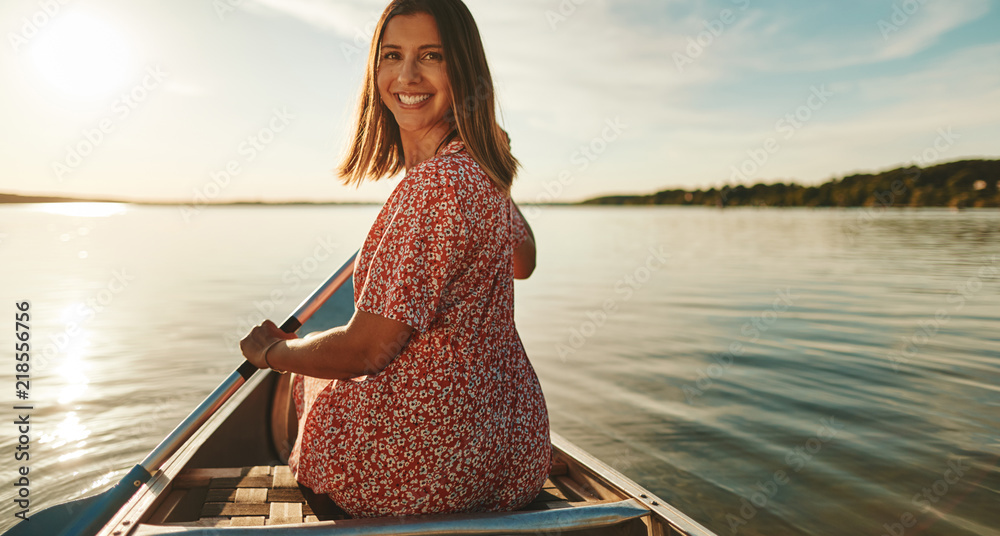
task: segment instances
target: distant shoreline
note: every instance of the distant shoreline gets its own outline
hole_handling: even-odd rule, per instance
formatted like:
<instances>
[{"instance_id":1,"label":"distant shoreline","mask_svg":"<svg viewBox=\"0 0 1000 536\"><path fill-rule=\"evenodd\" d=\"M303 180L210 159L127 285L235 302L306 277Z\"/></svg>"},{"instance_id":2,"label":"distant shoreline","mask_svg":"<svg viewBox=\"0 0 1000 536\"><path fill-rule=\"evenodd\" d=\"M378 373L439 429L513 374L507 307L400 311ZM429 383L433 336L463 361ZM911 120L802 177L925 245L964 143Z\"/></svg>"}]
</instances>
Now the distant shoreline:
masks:
<instances>
[{"instance_id":1,"label":"distant shoreline","mask_svg":"<svg viewBox=\"0 0 1000 536\"><path fill-rule=\"evenodd\" d=\"M851 208L855 207L940 208L1000 208L1000 160L965 160L923 168L914 166L873 174L859 174L831 180L819 186L807 187L792 183L783 183L727 186L721 189L697 190L667 190L647 195L623 195L598 197L584 201L583 205L645 206L664 205L675 206L758 207Z\"/></svg>"},{"instance_id":2,"label":"distant shoreline","mask_svg":"<svg viewBox=\"0 0 1000 536\"><path fill-rule=\"evenodd\" d=\"M0 205L6 204L93 203L108 203L147 206L189 206L193 203L164 201L147 201L112 199L59 197L45 196L34 196L0 193ZM243 201L235 201L233 202L226 202L203 204L197 204L196 207L233 206L301 206L352 205L365 206L382 204L375 202L339 202L331 201L321 202L299 201L277 202Z\"/></svg>"},{"instance_id":3,"label":"distant shoreline","mask_svg":"<svg viewBox=\"0 0 1000 536\"><path fill-rule=\"evenodd\" d=\"M924 168L916 167L900 168L876 174L857 174L810 187L783 183L728 186L706 190L666 190L651 194L631 194L603 196L578 202L538 202L521 204L531 206L690 206L696 207L853 208L861 207L932 208L1000 208L1000 160L964 160ZM0 193L0 204L59 203L115 203L145 206L192 206L191 202L153 201L25 195ZM216 203L194 204L198 208L232 206L379 206L380 202L294 201L279 202L257 201L234 201Z\"/></svg>"},{"instance_id":4,"label":"distant shoreline","mask_svg":"<svg viewBox=\"0 0 1000 536\"><path fill-rule=\"evenodd\" d=\"M272 202L254 201L217 202L201 204L194 204L187 202L155 201L145 201L114 199L58 197L48 196L31 196L0 193L0 206L7 204L45 204L76 203L103 203L124 204L142 206L193 206L198 208L215 207L256 206L382 206L382 202L376 202L302 201L276 201ZM584 202L574 202L568 203L550 202L548 203L518 203L522 206L578 206Z\"/></svg>"}]
</instances>

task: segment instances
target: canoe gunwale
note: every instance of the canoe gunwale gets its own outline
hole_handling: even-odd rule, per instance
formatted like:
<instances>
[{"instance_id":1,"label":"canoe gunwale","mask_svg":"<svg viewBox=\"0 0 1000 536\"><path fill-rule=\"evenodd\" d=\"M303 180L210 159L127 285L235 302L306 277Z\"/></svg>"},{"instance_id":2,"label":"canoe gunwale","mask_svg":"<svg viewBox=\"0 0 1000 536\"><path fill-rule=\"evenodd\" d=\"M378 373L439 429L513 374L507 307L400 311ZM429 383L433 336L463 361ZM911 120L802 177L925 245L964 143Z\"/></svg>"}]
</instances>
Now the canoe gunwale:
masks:
<instances>
[{"instance_id":1,"label":"canoe gunwale","mask_svg":"<svg viewBox=\"0 0 1000 536\"><path fill-rule=\"evenodd\" d=\"M272 534L314 536L463 536L507 534L533 535L554 534L622 525L649 515L650 511L634 498L620 501L595 504L580 507L553 510L502 512L375 518L257 527L193 527L143 526L136 536L173 535L198 536L247 536Z\"/></svg>"},{"instance_id":2,"label":"canoe gunwale","mask_svg":"<svg viewBox=\"0 0 1000 536\"><path fill-rule=\"evenodd\" d=\"M604 485L612 485L620 495L633 498L653 513L658 520L680 534L698 536L718 536L713 532L662 499L653 494L624 475L555 432L549 432L554 451L560 452L571 465L570 472L574 471L572 465L584 473L590 473L591 480ZM672 534L665 531L664 534Z\"/></svg>"}]
</instances>

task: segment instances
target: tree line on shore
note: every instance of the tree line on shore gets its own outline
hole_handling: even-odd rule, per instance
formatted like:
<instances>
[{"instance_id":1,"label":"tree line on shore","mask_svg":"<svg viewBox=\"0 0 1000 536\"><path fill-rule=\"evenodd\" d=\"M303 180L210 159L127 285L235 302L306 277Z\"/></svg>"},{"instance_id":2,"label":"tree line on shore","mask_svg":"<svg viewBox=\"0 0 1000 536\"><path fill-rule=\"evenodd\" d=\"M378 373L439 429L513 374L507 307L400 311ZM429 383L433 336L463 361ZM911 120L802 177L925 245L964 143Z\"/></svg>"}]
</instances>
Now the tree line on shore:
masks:
<instances>
[{"instance_id":1,"label":"tree line on shore","mask_svg":"<svg viewBox=\"0 0 1000 536\"><path fill-rule=\"evenodd\" d=\"M648 195L629 195L607 196L586 200L582 204L592 205L663 205L741 207L939 207L962 208L1000 208L1000 160L964 160L922 168L914 166L873 174L858 174L832 180L818 186L804 186L793 183L785 183L726 186L718 189L694 190L671 189Z\"/></svg>"}]
</instances>

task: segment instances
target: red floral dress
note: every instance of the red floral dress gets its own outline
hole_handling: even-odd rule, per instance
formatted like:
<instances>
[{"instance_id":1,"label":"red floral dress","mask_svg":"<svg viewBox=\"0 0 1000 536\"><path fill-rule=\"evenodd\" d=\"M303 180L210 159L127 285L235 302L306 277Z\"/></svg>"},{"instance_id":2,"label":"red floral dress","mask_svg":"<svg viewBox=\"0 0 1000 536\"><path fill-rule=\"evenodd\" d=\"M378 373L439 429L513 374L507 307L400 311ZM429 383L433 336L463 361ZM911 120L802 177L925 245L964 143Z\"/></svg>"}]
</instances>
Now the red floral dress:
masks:
<instances>
[{"instance_id":1,"label":"red floral dress","mask_svg":"<svg viewBox=\"0 0 1000 536\"><path fill-rule=\"evenodd\" d=\"M359 254L354 279L356 309L404 322L413 328L411 338L396 358L377 375L343 381L298 377L293 388L300 429L289 463L299 482L319 493L325 493L354 517L515 510L535 499L550 471L551 455L548 414L541 389L513 321L513 250L527 236L510 200L496 190L490 180L457 139L439 154L409 170L382 208Z\"/></svg>"}]
</instances>

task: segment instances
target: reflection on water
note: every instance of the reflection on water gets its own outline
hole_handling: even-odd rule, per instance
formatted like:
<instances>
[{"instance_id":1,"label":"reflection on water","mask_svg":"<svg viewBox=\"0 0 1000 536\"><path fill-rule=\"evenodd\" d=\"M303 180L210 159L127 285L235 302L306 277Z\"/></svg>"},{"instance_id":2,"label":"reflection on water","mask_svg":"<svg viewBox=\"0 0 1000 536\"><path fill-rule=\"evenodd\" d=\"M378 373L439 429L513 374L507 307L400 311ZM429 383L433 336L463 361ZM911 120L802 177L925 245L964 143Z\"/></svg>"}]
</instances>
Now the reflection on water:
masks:
<instances>
[{"instance_id":1,"label":"reflection on water","mask_svg":"<svg viewBox=\"0 0 1000 536\"><path fill-rule=\"evenodd\" d=\"M43 433L39 439L39 444L48 446L48 448L62 453L57 460L61 462L81 457L83 453L82 449L86 444L85 439L90 436L90 431L82 425L78 416L75 412L70 412L63 421L57 424L53 434Z\"/></svg>"},{"instance_id":2,"label":"reflection on water","mask_svg":"<svg viewBox=\"0 0 1000 536\"><path fill-rule=\"evenodd\" d=\"M528 211L539 243L538 269L531 279L517 283L517 323L546 394L554 429L721 534L884 534L909 513L906 534L997 534L995 509L1000 491L1000 328L1000 212L896 211L865 217L864 211L541 207ZM3 265L7 300L32 299L33 361L33 507L80 496L116 481L162 439L240 360L234 340L262 317L280 318L360 245L378 207L223 208L206 210L189 223L172 207L44 205L0 208L0 252L31 261ZM10 524L12 505L3 503L1 528ZM0 391L0 404L12 404L8 388ZM10 450L12 437L3 435L0 450Z\"/></svg>"},{"instance_id":3,"label":"reflection on water","mask_svg":"<svg viewBox=\"0 0 1000 536\"><path fill-rule=\"evenodd\" d=\"M36 211L55 215L78 218L102 218L126 214L129 205L117 203L95 203L77 202L75 203L49 203L33 205L28 209ZM63 237L68 237L68 234L64 234ZM87 228L81 228L82 231Z\"/></svg>"}]
</instances>

